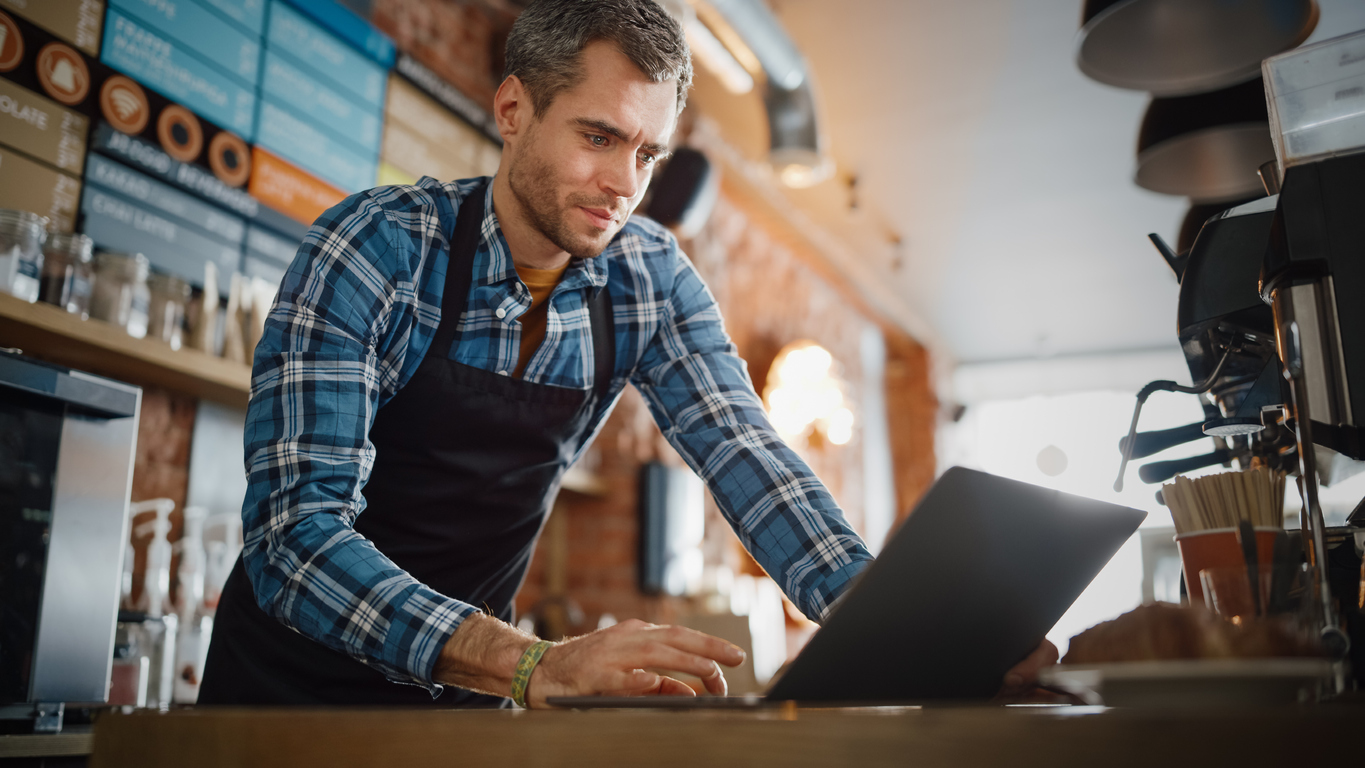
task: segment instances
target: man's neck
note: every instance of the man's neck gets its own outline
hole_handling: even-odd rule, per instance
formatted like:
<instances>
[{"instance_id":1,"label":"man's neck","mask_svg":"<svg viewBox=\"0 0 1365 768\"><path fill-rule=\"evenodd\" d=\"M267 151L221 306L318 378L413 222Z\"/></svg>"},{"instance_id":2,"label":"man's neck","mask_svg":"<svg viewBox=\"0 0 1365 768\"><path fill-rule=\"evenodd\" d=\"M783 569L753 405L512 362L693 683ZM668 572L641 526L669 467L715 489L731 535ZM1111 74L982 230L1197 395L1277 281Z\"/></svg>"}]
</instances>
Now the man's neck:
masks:
<instances>
[{"instance_id":1,"label":"man's neck","mask_svg":"<svg viewBox=\"0 0 1365 768\"><path fill-rule=\"evenodd\" d=\"M500 172L493 179L493 207L510 252L514 265L532 269L553 270L563 268L571 258L569 254L556 246L530 224L520 203L507 181L507 174Z\"/></svg>"}]
</instances>

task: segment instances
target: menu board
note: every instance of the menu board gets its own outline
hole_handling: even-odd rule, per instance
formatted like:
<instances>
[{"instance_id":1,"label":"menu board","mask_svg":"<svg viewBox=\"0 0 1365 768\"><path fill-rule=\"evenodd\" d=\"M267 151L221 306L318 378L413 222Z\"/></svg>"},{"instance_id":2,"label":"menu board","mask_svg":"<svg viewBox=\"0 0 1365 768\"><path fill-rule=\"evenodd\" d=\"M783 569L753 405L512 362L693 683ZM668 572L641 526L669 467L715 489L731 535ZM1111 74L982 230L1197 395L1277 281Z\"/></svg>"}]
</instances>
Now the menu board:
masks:
<instances>
[{"instance_id":1,"label":"menu board","mask_svg":"<svg viewBox=\"0 0 1365 768\"><path fill-rule=\"evenodd\" d=\"M404 53L407 76L390 74L398 56L392 39L336 0L0 0L0 207L40 208L57 229L71 229L83 205L98 246L143 246L159 265L197 281L205 257L231 270L229 251L274 270L317 215L352 192L384 183L411 183L424 175L449 180L491 173L501 152L480 102ZM283 237L275 253L249 246L248 227ZM483 16L462 12L470 24ZM413 0L423 8L438 0Z\"/></svg>"},{"instance_id":2,"label":"menu board","mask_svg":"<svg viewBox=\"0 0 1365 768\"><path fill-rule=\"evenodd\" d=\"M80 114L8 80L0 79L0 143L21 151L63 170L79 175L83 168L88 119Z\"/></svg>"},{"instance_id":3,"label":"menu board","mask_svg":"<svg viewBox=\"0 0 1365 768\"><path fill-rule=\"evenodd\" d=\"M350 143L358 150L373 156L379 149L383 113L371 105L362 105L274 51L266 51L261 88L262 94L304 116Z\"/></svg>"},{"instance_id":4,"label":"menu board","mask_svg":"<svg viewBox=\"0 0 1365 768\"><path fill-rule=\"evenodd\" d=\"M81 181L76 177L53 169L6 148L0 147L0 208L31 211L49 219L49 229L60 232L73 232L81 187Z\"/></svg>"},{"instance_id":5,"label":"menu board","mask_svg":"<svg viewBox=\"0 0 1365 768\"><path fill-rule=\"evenodd\" d=\"M205 4L242 27L256 38L260 38L263 34L267 0L202 0Z\"/></svg>"},{"instance_id":6,"label":"menu board","mask_svg":"<svg viewBox=\"0 0 1365 768\"><path fill-rule=\"evenodd\" d=\"M145 85L248 140L252 138L256 104L254 84L246 88L240 79L223 73L148 25L111 8L107 18L102 61Z\"/></svg>"},{"instance_id":7,"label":"menu board","mask_svg":"<svg viewBox=\"0 0 1365 768\"><path fill-rule=\"evenodd\" d=\"M259 36L250 35L208 8L199 4L194 0L178 0L174 3L163 0L110 0L111 7L138 19L177 45L184 48L228 75L238 78L243 87L253 88L257 82L260 54Z\"/></svg>"},{"instance_id":8,"label":"menu board","mask_svg":"<svg viewBox=\"0 0 1365 768\"><path fill-rule=\"evenodd\" d=\"M92 154L88 161L86 178L87 184L107 189L158 213L166 215L230 245L239 245L244 241L246 230L245 220L193 196L162 183L112 160Z\"/></svg>"},{"instance_id":9,"label":"menu board","mask_svg":"<svg viewBox=\"0 0 1365 768\"><path fill-rule=\"evenodd\" d=\"M305 225L311 225L321 213L342 200L346 196L344 192L322 181L303 172L257 145L253 150L253 172L248 192L263 203Z\"/></svg>"},{"instance_id":10,"label":"menu board","mask_svg":"<svg viewBox=\"0 0 1365 768\"><path fill-rule=\"evenodd\" d=\"M213 261L221 274L229 275L237 271L242 254L239 246L231 245L201 233L146 206L87 183L82 195L81 211L84 218L84 231L102 248L122 251L143 253L157 270L175 275L193 285L203 287L205 261Z\"/></svg>"},{"instance_id":11,"label":"menu board","mask_svg":"<svg viewBox=\"0 0 1365 768\"><path fill-rule=\"evenodd\" d=\"M98 56L105 9L104 0L0 0L0 7L26 19L80 49L91 56Z\"/></svg>"},{"instance_id":12,"label":"menu board","mask_svg":"<svg viewBox=\"0 0 1365 768\"><path fill-rule=\"evenodd\" d=\"M385 68L337 38L286 4L277 0L272 4L266 37L267 46L278 51L285 51L306 66L362 100L377 107L382 107L387 73Z\"/></svg>"},{"instance_id":13,"label":"menu board","mask_svg":"<svg viewBox=\"0 0 1365 768\"><path fill-rule=\"evenodd\" d=\"M312 122L298 117L293 111L282 107L272 98L267 98L261 105L260 124L257 140L259 145L287 158L312 173L346 191L357 191L374 186L377 159L373 155L367 156L348 147Z\"/></svg>"}]
</instances>

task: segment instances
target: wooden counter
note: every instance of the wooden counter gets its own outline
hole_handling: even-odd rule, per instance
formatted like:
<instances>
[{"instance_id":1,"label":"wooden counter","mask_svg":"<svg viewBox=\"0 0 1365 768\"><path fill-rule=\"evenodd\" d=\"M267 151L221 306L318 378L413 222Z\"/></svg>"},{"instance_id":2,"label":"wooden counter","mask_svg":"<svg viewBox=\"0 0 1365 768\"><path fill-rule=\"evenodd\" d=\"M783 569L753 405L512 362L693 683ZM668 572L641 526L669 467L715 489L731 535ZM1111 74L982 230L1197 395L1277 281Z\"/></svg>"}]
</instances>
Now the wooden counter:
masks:
<instances>
[{"instance_id":1,"label":"wooden counter","mask_svg":"<svg viewBox=\"0 0 1365 768\"><path fill-rule=\"evenodd\" d=\"M87 731L71 731L57 734L0 735L0 766L8 765L3 760L25 758L82 758L92 753L93 735Z\"/></svg>"},{"instance_id":2,"label":"wooden counter","mask_svg":"<svg viewBox=\"0 0 1365 768\"><path fill-rule=\"evenodd\" d=\"M818 710L728 712L644 710L586 711L421 711L193 710L168 713L109 714L97 720L92 764L95 768L179 766L290 766L515 766L841 766L910 765L920 768L944 766L1195 766L1213 768L1267 765L1311 768L1362 764L1365 706L1328 705L1310 708L1209 711L1108 710L1076 707Z\"/></svg>"}]
</instances>

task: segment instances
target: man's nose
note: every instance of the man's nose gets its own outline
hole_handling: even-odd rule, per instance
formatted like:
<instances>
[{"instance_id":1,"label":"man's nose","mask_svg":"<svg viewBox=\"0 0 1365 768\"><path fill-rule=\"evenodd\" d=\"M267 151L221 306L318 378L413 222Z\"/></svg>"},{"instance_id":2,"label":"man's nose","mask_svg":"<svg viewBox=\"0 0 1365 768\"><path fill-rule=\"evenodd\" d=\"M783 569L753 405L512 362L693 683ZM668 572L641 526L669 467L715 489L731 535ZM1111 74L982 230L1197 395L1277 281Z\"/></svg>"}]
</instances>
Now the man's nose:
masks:
<instances>
[{"instance_id":1,"label":"man's nose","mask_svg":"<svg viewBox=\"0 0 1365 768\"><path fill-rule=\"evenodd\" d=\"M620 156L612 157L602 175L601 180L602 186L605 191L615 197L630 200L634 198L639 191L641 181L637 172L635 154L622 152Z\"/></svg>"}]
</instances>

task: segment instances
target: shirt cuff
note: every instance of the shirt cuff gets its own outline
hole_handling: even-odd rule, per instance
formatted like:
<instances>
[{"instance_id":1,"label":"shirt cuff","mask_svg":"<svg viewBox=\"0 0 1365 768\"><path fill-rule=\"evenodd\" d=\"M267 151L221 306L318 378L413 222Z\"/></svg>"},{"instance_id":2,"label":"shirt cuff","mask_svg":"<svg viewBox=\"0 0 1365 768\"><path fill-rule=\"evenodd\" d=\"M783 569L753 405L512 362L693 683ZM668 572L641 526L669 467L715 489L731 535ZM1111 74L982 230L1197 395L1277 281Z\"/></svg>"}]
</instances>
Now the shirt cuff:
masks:
<instances>
[{"instance_id":1,"label":"shirt cuff","mask_svg":"<svg viewBox=\"0 0 1365 768\"><path fill-rule=\"evenodd\" d=\"M815 613L813 620L823 627L830 617L852 590L862 574L871 564L872 560L856 560L827 577L819 594L822 605Z\"/></svg>"},{"instance_id":2,"label":"shirt cuff","mask_svg":"<svg viewBox=\"0 0 1365 768\"><path fill-rule=\"evenodd\" d=\"M442 650L464 620L479 610L473 606L448 597L420 584L397 612L404 618L394 620L412 628L409 632L397 631L399 641L404 647L398 652L405 655L398 667L412 672L414 677L389 677L393 682L413 684L426 688L435 699L444 689L444 685L433 680L435 666ZM396 625L391 631L400 629Z\"/></svg>"}]
</instances>

